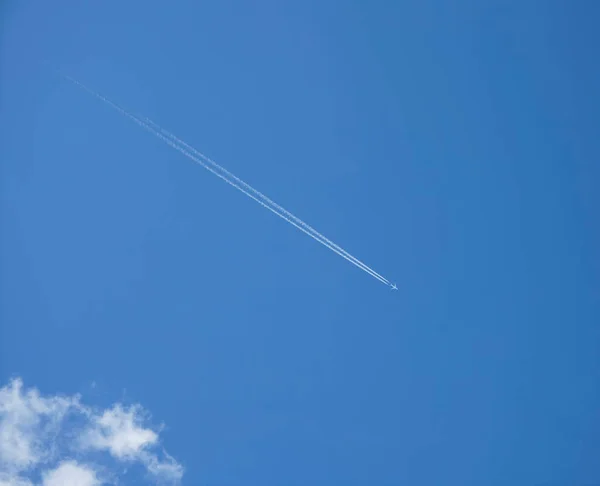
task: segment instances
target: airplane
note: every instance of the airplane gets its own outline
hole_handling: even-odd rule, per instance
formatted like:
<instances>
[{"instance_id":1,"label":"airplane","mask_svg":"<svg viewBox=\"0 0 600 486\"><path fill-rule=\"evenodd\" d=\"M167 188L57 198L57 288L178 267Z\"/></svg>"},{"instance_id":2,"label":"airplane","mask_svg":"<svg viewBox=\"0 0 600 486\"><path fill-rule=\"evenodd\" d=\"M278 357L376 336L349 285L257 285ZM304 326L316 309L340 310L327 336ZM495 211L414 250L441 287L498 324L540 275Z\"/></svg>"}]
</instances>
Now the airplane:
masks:
<instances>
[{"instance_id":1,"label":"airplane","mask_svg":"<svg viewBox=\"0 0 600 486\"><path fill-rule=\"evenodd\" d=\"M394 290L398 290L397 286L395 283L391 285L391 289Z\"/></svg>"}]
</instances>

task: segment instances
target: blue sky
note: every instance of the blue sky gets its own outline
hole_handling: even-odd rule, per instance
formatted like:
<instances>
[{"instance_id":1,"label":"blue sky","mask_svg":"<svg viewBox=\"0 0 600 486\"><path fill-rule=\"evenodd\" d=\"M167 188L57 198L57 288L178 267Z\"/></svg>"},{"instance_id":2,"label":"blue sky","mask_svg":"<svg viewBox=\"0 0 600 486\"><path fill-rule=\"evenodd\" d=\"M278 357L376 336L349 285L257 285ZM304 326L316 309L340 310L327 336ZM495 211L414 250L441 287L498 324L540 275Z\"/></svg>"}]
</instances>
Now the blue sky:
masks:
<instances>
[{"instance_id":1,"label":"blue sky","mask_svg":"<svg viewBox=\"0 0 600 486\"><path fill-rule=\"evenodd\" d=\"M0 212L0 385L16 377L45 394L79 394L96 408L118 403L141 403L164 428L160 442L185 469L183 484L226 485L507 485L588 485L600 482L600 352L600 232L598 225L600 70L595 59L600 8L597 2L365 2L117 1L90 2L33 0L3 4L0 42ZM52 73L44 61L63 70L131 110L150 117L300 217L398 285L398 293L387 288L236 191L97 100Z\"/></svg>"}]
</instances>

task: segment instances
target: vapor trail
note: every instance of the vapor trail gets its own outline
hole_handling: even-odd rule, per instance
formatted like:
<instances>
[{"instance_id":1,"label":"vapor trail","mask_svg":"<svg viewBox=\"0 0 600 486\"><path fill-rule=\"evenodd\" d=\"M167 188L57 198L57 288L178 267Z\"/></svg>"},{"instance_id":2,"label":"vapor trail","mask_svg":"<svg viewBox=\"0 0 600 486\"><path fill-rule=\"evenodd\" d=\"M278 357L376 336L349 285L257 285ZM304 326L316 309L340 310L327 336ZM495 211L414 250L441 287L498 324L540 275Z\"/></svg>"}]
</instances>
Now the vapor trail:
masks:
<instances>
[{"instance_id":1,"label":"vapor trail","mask_svg":"<svg viewBox=\"0 0 600 486\"><path fill-rule=\"evenodd\" d=\"M359 266L363 268L373 275L378 277L390 286L390 282L367 265L335 243L327 238L318 231L259 191L251 186L205 155L178 137L162 127L147 117L142 117L144 121L166 136L173 140L228 176L246 189L254 194L292 220L325 242L329 245L345 255Z\"/></svg>"},{"instance_id":2,"label":"vapor trail","mask_svg":"<svg viewBox=\"0 0 600 486\"><path fill-rule=\"evenodd\" d=\"M280 213L243 187L234 182L218 172L204 161L194 155L183 147L187 147L192 150L197 151L185 143L178 145L176 142L154 127L159 127L155 123L148 120L152 125L140 119L109 99L68 75L59 71L61 75L79 87L107 104L117 111L160 139L168 145L177 150L187 157L200 165L221 179L258 203L273 213L294 226L315 240L344 258L351 263L386 285L391 286L389 281L351 255L346 252L335 244L331 243L317 232L304 223L305 227L306 226L316 233L311 232L286 214L291 214L284 210L284 214ZM233 178L251 189L252 188L219 166L215 163L211 161L228 175L233 176ZM259 191L253 190L257 195Z\"/></svg>"}]
</instances>

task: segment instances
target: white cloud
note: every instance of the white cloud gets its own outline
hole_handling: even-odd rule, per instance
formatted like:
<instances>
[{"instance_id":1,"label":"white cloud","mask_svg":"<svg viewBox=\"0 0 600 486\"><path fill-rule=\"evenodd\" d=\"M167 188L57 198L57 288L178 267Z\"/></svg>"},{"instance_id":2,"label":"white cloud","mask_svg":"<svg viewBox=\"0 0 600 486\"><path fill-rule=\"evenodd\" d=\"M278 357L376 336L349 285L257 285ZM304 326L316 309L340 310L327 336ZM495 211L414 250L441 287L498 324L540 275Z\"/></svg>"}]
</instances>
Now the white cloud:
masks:
<instances>
[{"instance_id":1,"label":"white cloud","mask_svg":"<svg viewBox=\"0 0 600 486\"><path fill-rule=\"evenodd\" d=\"M166 459L162 461L157 460L156 457L151 456L147 456L144 458L144 462L149 472L154 476L162 478L166 481L173 482L178 482L183 475L184 470L182 465L177 462L174 458L164 451L163 452Z\"/></svg>"},{"instance_id":2,"label":"white cloud","mask_svg":"<svg viewBox=\"0 0 600 486\"><path fill-rule=\"evenodd\" d=\"M23 393L23 382L19 379L14 379L9 386L0 389L0 467L11 472L16 472L33 467L40 462L47 459L53 452L53 439L61 422L70 407L78 407L78 397L66 398L60 397L42 398L34 388Z\"/></svg>"},{"instance_id":3,"label":"white cloud","mask_svg":"<svg viewBox=\"0 0 600 486\"><path fill-rule=\"evenodd\" d=\"M91 468L85 465L81 465L74 461L64 461L55 469L43 473L43 486L97 486L101 484L95 471Z\"/></svg>"},{"instance_id":4,"label":"white cloud","mask_svg":"<svg viewBox=\"0 0 600 486\"><path fill-rule=\"evenodd\" d=\"M106 410L98 410L82 404L79 396L52 396L44 397L34 388L25 390L21 379L14 379L6 386L0 389L0 486L96 486L113 483L101 478L98 460L102 460L102 471L107 467L108 474L117 478L124 469L123 464L140 464L153 483L159 480L175 484L179 483L183 475L183 467L165 451L160 448L159 432L146 424L149 417L140 405L126 407L118 403Z\"/></svg>"},{"instance_id":5,"label":"white cloud","mask_svg":"<svg viewBox=\"0 0 600 486\"><path fill-rule=\"evenodd\" d=\"M113 408L106 410L100 415L93 417L88 428L81 437L80 443L81 449L106 451L115 459L125 462L138 462L144 465L151 475L172 482L176 482L180 480L183 474L183 467L163 450L164 459L160 460L157 455L149 451L158 444L158 433L142 426L144 415L143 409L137 405L126 409L117 403Z\"/></svg>"},{"instance_id":6,"label":"white cloud","mask_svg":"<svg viewBox=\"0 0 600 486\"><path fill-rule=\"evenodd\" d=\"M82 441L83 447L107 450L115 458L123 460L134 460L140 457L146 448L157 443L158 436L154 431L140 426L141 413L139 407L132 407L128 410L123 409L120 405L116 405L111 409L107 410L100 416L94 418L90 427Z\"/></svg>"},{"instance_id":7,"label":"white cloud","mask_svg":"<svg viewBox=\"0 0 600 486\"><path fill-rule=\"evenodd\" d=\"M32 482L28 480L15 475L0 473L0 486L33 486Z\"/></svg>"}]
</instances>

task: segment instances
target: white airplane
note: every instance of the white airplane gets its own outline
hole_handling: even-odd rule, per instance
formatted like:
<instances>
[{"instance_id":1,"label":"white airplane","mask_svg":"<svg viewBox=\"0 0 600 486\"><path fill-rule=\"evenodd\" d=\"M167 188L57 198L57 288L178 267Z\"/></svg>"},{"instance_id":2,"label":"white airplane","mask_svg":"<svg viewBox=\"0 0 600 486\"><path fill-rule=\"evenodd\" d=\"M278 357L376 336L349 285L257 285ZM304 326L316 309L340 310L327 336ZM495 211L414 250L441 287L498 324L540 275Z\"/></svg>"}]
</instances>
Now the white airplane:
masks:
<instances>
[{"instance_id":1,"label":"white airplane","mask_svg":"<svg viewBox=\"0 0 600 486\"><path fill-rule=\"evenodd\" d=\"M398 290L397 286L395 283L391 285L391 289L394 290Z\"/></svg>"}]
</instances>

